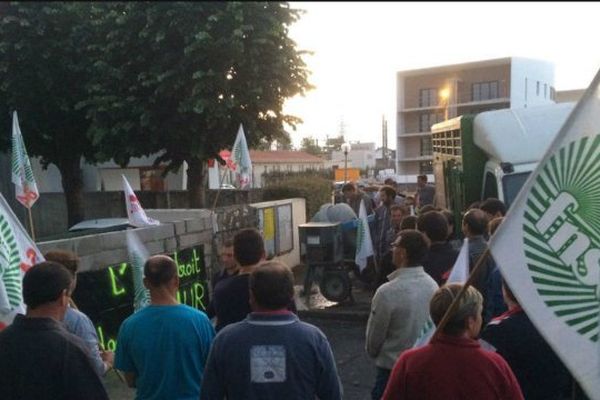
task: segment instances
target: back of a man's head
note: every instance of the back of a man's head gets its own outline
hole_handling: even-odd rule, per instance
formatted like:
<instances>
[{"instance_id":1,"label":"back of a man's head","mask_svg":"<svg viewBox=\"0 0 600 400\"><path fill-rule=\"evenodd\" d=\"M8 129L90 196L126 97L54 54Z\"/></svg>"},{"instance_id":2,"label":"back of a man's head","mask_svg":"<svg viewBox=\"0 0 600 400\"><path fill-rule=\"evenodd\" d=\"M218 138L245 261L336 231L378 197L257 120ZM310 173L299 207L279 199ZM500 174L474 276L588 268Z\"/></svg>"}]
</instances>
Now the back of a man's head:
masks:
<instances>
[{"instance_id":1,"label":"back of a man's head","mask_svg":"<svg viewBox=\"0 0 600 400\"><path fill-rule=\"evenodd\" d=\"M262 264L251 273L249 283L250 290L257 305L268 310L275 310L285 308L290 302L294 294L294 280L292 272L285 264L275 261L271 261Z\"/></svg>"},{"instance_id":2,"label":"back of a man's head","mask_svg":"<svg viewBox=\"0 0 600 400\"><path fill-rule=\"evenodd\" d=\"M421 215L420 215L417 221L417 229L422 232L433 242L442 242L446 241L448 234L448 223L446 217L441 212L435 211L430 211Z\"/></svg>"},{"instance_id":3,"label":"back of a man's head","mask_svg":"<svg viewBox=\"0 0 600 400\"><path fill-rule=\"evenodd\" d=\"M342 186L342 193L356 192L357 189L354 183L350 182L348 182Z\"/></svg>"},{"instance_id":4,"label":"back of a man's head","mask_svg":"<svg viewBox=\"0 0 600 400\"><path fill-rule=\"evenodd\" d=\"M495 217L505 216L506 212L506 207L504 203L500 200L496 198L488 198L480 204L479 208L488 214Z\"/></svg>"},{"instance_id":5,"label":"back of a man's head","mask_svg":"<svg viewBox=\"0 0 600 400\"><path fill-rule=\"evenodd\" d=\"M463 225L467 227L468 232L471 236L475 236L482 235L486 232L487 225L487 221L486 214L482 210L478 209L471 209L463 216Z\"/></svg>"},{"instance_id":6,"label":"back of a man's head","mask_svg":"<svg viewBox=\"0 0 600 400\"><path fill-rule=\"evenodd\" d=\"M35 265L27 271L23 279L23 295L24 301L28 308L32 310L57 300L65 290L69 291L72 283L72 275L63 265L53 262L46 261Z\"/></svg>"},{"instance_id":7,"label":"back of a man's head","mask_svg":"<svg viewBox=\"0 0 600 400\"><path fill-rule=\"evenodd\" d=\"M146 280L151 286L156 288L167 285L177 274L177 265L173 259L165 255L156 255L149 257L144 266L144 276Z\"/></svg>"},{"instance_id":8,"label":"back of a man's head","mask_svg":"<svg viewBox=\"0 0 600 400\"><path fill-rule=\"evenodd\" d=\"M412 266L419 265L425 256L429 248L429 243L424 234L416 230L408 229L400 231L400 232L396 241L397 245L406 251L407 265Z\"/></svg>"},{"instance_id":9,"label":"back of a man's head","mask_svg":"<svg viewBox=\"0 0 600 400\"><path fill-rule=\"evenodd\" d=\"M265 253L263 239L259 231L253 228L243 229L234 236L234 257L241 267L254 265L261 261Z\"/></svg>"},{"instance_id":10,"label":"back of a man's head","mask_svg":"<svg viewBox=\"0 0 600 400\"><path fill-rule=\"evenodd\" d=\"M57 263L62 265L66 267L69 271L74 277L76 275L79 268L79 260L78 256L74 253L70 251L64 250L52 250L45 253L44 258L48 261Z\"/></svg>"}]
</instances>

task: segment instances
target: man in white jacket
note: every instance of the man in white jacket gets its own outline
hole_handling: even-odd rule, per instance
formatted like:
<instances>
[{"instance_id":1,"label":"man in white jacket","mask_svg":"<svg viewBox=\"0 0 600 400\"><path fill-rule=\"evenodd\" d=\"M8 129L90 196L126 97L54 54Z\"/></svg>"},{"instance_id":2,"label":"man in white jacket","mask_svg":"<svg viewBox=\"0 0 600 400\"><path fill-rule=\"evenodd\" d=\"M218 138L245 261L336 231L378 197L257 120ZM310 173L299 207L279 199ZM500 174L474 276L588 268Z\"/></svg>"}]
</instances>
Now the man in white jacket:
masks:
<instances>
[{"instance_id":1,"label":"man in white jacket","mask_svg":"<svg viewBox=\"0 0 600 400\"><path fill-rule=\"evenodd\" d=\"M421 265L421 261L428 251L428 241L423 234L415 230L403 230L392 244L392 262L397 269L388 276L389 281L378 288L372 300L371 311L366 330L366 352L374 359L377 371L375 384L372 393L372 399L380 399L383 393L392 368L399 355L406 350L412 348L429 316L429 303L433 294L438 288L436 282L426 273Z\"/></svg>"}]
</instances>

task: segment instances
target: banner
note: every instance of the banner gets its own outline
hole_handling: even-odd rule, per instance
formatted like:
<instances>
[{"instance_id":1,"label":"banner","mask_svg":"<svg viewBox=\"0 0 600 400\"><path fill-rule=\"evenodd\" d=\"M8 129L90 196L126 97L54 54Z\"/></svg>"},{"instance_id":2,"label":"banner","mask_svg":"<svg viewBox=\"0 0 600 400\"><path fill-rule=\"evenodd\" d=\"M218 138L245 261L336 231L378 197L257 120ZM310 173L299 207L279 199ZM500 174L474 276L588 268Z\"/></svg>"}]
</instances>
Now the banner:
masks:
<instances>
[{"instance_id":1,"label":"banner","mask_svg":"<svg viewBox=\"0 0 600 400\"><path fill-rule=\"evenodd\" d=\"M366 210L363 199L361 199L357 229L357 240L355 258L355 263L358 265L361 272L367 267L367 258L373 255L373 247L368 223Z\"/></svg>"},{"instance_id":2,"label":"banner","mask_svg":"<svg viewBox=\"0 0 600 400\"><path fill-rule=\"evenodd\" d=\"M13 213L3 196L0 193L0 330L11 323L17 313L26 313L22 295L22 279L25 272L32 266L43 261L43 256Z\"/></svg>"},{"instance_id":3,"label":"banner","mask_svg":"<svg viewBox=\"0 0 600 400\"><path fill-rule=\"evenodd\" d=\"M137 227L151 226L156 225L160 225L160 222L151 218L147 217L147 216L138 199L128 182L124 175L122 175L124 192L125 196L126 205L127 213L130 225Z\"/></svg>"},{"instance_id":4,"label":"banner","mask_svg":"<svg viewBox=\"0 0 600 400\"><path fill-rule=\"evenodd\" d=\"M595 78L559 132L535 171L531 175L490 242L490 248L504 278L532 322L575 377L591 399L600 399L599 289L600 271L600 72Z\"/></svg>"},{"instance_id":5,"label":"banner","mask_svg":"<svg viewBox=\"0 0 600 400\"><path fill-rule=\"evenodd\" d=\"M21 204L27 208L31 207L39 197L39 194L27 152L24 143L17 116L17 112L13 111L12 138L12 181L15 185L16 198Z\"/></svg>"},{"instance_id":6,"label":"banner","mask_svg":"<svg viewBox=\"0 0 600 400\"><path fill-rule=\"evenodd\" d=\"M133 303L135 312L150 304L150 295L149 290L143 285L144 271L144 265L149 257L149 253L136 234L133 230L127 230L126 235L129 260L132 267L134 292L134 296Z\"/></svg>"},{"instance_id":7,"label":"banner","mask_svg":"<svg viewBox=\"0 0 600 400\"><path fill-rule=\"evenodd\" d=\"M232 150L231 155L233 162L235 165L235 171L238 177L239 184L241 190L251 185L252 167L250 156L247 144L242 125L240 125Z\"/></svg>"}]
</instances>

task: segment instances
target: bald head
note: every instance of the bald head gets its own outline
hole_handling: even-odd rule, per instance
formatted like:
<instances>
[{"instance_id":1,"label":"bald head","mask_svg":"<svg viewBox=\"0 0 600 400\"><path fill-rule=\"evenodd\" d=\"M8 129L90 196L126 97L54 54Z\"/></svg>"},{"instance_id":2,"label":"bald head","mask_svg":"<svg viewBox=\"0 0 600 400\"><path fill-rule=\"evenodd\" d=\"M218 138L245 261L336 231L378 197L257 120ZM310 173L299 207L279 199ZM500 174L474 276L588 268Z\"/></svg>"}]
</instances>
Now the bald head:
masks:
<instances>
[{"instance_id":1,"label":"bald head","mask_svg":"<svg viewBox=\"0 0 600 400\"><path fill-rule=\"evenodd\" d=\"M462 227L464 234L468 237L483 235L486 231L487 223L487 217L484 211L480 209L471 209L464 214Z\"/></svg>"},{"instance_id":2,"label":"bald head","mask_svg":"<svg viewBox=\"0 0 600 400\"><path fill-rule=\"evenodd\" d=\"M148 284L152 287L156 287L164 286L171 282L177 275L177 265L173 259L165 255L156 255L148 258L144 266L144 275Z\"/></svg>"}]
</instances>

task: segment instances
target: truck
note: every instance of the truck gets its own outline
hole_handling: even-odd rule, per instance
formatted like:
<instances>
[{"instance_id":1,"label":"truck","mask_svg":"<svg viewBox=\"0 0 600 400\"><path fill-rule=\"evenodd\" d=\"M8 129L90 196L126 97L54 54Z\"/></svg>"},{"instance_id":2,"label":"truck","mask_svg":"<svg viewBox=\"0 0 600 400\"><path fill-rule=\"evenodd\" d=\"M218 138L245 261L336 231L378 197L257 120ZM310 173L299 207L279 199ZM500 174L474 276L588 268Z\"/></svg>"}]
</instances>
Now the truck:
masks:
<instances>
[{"instance_id":1,"label":"truck","mask_svg":"<svg viewBox=\"0 0 600 400\"><path fill-rule=\"evenodd\" d=\"M334 170L335 172L335 178L334 176L335 181L340 181L355 182L359 180L360 178L360 169L358 168L348 168L346 169L342 168L338 168Z\"/></svg>"},{"instance_id":2,"label":"truck","mask_svg":"<svg viewBox=\"0 0 600 400\"><path fill-rule=\"evenodd\" d=\"M453 211L456 222L461 220L460 214L472 203L492 197L502 200L508 209L530 174L534 170L574 107L576 103L559 103L520 109L504 109L464 115L432 125L433 169L436 185L435 205Z\"/></svg>"}]
</instances>

